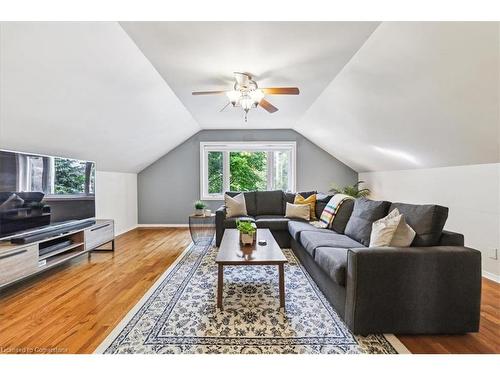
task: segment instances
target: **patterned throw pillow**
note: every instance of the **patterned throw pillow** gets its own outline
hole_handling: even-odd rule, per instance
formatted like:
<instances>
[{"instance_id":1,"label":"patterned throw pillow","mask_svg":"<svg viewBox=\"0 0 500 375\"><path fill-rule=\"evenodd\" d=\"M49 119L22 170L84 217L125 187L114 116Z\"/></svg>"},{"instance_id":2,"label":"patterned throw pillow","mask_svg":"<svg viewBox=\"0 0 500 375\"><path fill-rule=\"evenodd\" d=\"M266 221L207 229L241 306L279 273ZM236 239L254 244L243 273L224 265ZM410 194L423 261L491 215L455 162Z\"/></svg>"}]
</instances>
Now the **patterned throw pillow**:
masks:
<instances>
[{"instance_id":1,"label":"patterned throw pillow","mask_svg":"<svg viewBox=\"0 0 500 375\"><path fill-rule=\"evenodd\" d=\"M316 194L311 194L308 198L304 198L301 194L296 194L294 201L294 204L308 204L310 208L310 220L312 221L317 220L317 218L315 214L316 198Z\"/></svg>"},{"instance_id":2,"label":"patterned throw pillow","mask_svg":"<svg viewBox=\"0 0 500 375\"><path fill-rule=\"evenodd\" d=\"M344 194L335 194L330 200L323 211L320 218L318 226L322 228L326 228L331 227L336 215L339 210L341 206L346 200L353 199L352 197Z\"/></svg>"}]
</instances>

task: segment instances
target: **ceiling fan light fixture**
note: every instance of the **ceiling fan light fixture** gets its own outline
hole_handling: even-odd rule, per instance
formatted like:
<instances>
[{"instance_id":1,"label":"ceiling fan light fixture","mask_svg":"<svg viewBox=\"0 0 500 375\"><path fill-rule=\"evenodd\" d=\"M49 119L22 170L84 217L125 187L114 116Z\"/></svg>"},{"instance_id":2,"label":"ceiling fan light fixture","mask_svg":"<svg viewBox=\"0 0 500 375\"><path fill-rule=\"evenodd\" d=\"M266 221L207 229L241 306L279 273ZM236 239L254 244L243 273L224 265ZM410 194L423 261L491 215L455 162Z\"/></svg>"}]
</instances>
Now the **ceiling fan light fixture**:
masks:
<instances>
[{"instance_id":1,"label":"ceiling fan light fixture","mask_svg":"<svg viewBox=\"0 0 500 375\"><path fill-rule=\"evenodd\" d=\"M250 92L249 95L256 104L257 104L263 99L265 95L263 91L259 89L257 89Z\"/></svg>"},{"instance_id":2,"label":"ceiling fan light fixture","mask_svg":"<svg viewBox=\"0 0 500 375\"><path fill-rule=\"evenodd\" d=\"M245 114L245 123L247 120L247 115L250 109L259 107L270 113L275 113L279 109L264 98L269 95L298 95L300 90L296 87L269 87L260 89L255 81L250 74L235 72L235 81L232 90L227 91L223 90L211 91L193 91L191 95L204 95L221 94L225 93L229 101L220 111L221 113L230 103L234 107L241 107Z\"/></svg>"},{"instance_id":3,"label":"ceiling fan light fixture","mask_svg":"<svg viewBox=\"0 0 500 375\"><path fill-rule=\"evenodd\" d=\"M255 104L254 100L252 99L250 95L244 95L240 98L239 102L243 110L247 111L251 109Z\"/></svg>"},{"instance_id":4,"label":"ceiling fan light fixture","mask_svg":"<svg viewBox=\"0 0 500 375\"><path fill-rule=\"evenodd\" d=\"M239 101L241 97L241 92L236 90L233 90L226 92L226 94L229 100L234 107Z\"/></svg>"}]
</instances>

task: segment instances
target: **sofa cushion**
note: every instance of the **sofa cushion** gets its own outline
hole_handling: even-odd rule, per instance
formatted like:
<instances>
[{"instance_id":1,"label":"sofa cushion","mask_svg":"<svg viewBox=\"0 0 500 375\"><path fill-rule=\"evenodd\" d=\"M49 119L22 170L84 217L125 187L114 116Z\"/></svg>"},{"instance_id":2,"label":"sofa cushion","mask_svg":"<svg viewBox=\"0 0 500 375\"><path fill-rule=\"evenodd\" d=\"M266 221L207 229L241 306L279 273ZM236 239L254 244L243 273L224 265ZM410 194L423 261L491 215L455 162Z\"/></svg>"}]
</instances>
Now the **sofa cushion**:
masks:
<instances>
[{"instance_id":1,"label":"sofa cushion","mask_svg":"<svg viewBox=\"0 0 500 375\"><path fill-rule=\"evenodd\" d=\"M284 215L284 203L283 192L280 190L276 190L272 191L256 191L256 215Z\"/></svg>"},{"instance_id":2,"label":"sofa cushion","mask_svg":"<svg viewBox=\"0 0 500 375\"><path fill-rule=\"evenodd\" d=\"M231 228L236 228L236 223L238 220L255 222L255 219L249 216L239 216L241 217L236 217L226 218L224 221L224 228L228 229Z\"/></svg>"},{"instance_id":3,"label":"sofa cushion","mask_svg":"<svg viewBox=\"0 0 500 375\"><path fill-rule=\"evenodd\" d=\"M359 198L355 200L353 210L350 218L346 226L344 233L350 237L366 246L370 245L369 244L371 231L373 222L382 218L387 215L391 203L386 201L375 201L365 198Z\"/></svg>"},{"instance_id":4,"label":"sofa cushion","mask_svg":"<svg viewBox=\"0 0 500 375\"><path fill-rule=\"evenodd\" d=\"M340 248L324 247L320 247L316 249L315 258L314 258L319 267L335 282L339 285L344 286L346 285L346 277L347 259L348 249Z\"/></svg>"},{"instance_id":5,"label":"sofa cushion","mask_svg":"<svg viewBox=\"0 0 500 375\"><path fill-rule=\"evenodd\" d=\"M258 215L255 219L257 228L267 228L271 230L282 230L284 231L288 229L288 225L289 219L285 217L277 215Z\"/></svg>"},{"instance_id":6,"label":"sofa cushion","mask_svg":"<svg viewBox=\"0 0 500 375\"><path fill-rule=\"evenodd\" d=\"M300 237L300 234L305 231L320 232L330 233L333 232L329 229L326 229L318 228L305 221L291 220L288 223L288 230L292 238L299 242Z\"/></svg>"},{"instance_id":7,"label":"sofa cushion","mask_svg":"<svg viewBox=\"0 0 500 375\"><path fill-rule=\"evenodd\" d=\"M352 214L355 201L354 199L345 200L339 208L331 225L331 228L336 232L340 234L345 234L345 229L350 218Z\"/></svg>"},{"instance_id":8,"label":"sofa cushion","mask_svg":"<svg viewBox=\"0 0 500 375\"><path fill-rule=\"evenodd\" d=\"M365 247L360 243L356 241L345 235L339 234L332 231L327 232L311 231L303 231L300 235L299 241L308 253L314 258L316 249L320 247L351 248L361 248Z\"/></svg>"},{"instance_id":9,"label":"sofa cushion","mask_svg":"<svg viewBox=\"0 0 500 375\"><path fill-rule=\"evenodd\" d=\"M397 208L402 215L404 215L407 224L417 233L411 245L425 247L438 245L441 237L444 226L448 216L448 208L438 205L418 205L402 203L392 203L390 210Z\"/></svg>"},{"instance_id":10,"label":"sofa cushion","mask_svg":"<svg viewBox=\"0 0 500 375\"><path fill-rule=\"evenodd\" d=\"M256 192L254 191L250 191L248 192L243 192L245 199L246 204L247 214L251 216L255 216L257 214L256 205ZM231 197L233 197L241 193L239 192L230 191L230 192L225 193Z\"/></svg>"}]
</instances>

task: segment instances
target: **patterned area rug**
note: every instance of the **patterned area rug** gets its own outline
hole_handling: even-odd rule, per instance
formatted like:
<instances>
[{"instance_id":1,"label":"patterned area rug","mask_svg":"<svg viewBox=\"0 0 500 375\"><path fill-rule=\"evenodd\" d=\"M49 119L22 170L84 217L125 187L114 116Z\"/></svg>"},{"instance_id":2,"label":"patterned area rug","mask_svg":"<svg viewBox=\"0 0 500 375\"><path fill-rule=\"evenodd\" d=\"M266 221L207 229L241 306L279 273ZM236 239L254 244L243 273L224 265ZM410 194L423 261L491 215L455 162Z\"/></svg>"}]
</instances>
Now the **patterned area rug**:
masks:
<instances>
[{"instance_id":1,"label":"patterned area rug","mask_svg":"<svg viewBox=\"0 0 500 375\"><path fill-rule=\"evenodd\" d=\"M216 287L217 267L214 261L218 250L208 242L200 245L191 245L164 274L138 304L122 321L95 352L102 353L286 353L385 353L394 354L405 351L404 346L392 335L353 336L290 250L283 250L289 262L285 267L286 297L286 312L279 309L277 266L225 266L224 301L224 311L216 310Z\"/></svg>"}]
</instances>

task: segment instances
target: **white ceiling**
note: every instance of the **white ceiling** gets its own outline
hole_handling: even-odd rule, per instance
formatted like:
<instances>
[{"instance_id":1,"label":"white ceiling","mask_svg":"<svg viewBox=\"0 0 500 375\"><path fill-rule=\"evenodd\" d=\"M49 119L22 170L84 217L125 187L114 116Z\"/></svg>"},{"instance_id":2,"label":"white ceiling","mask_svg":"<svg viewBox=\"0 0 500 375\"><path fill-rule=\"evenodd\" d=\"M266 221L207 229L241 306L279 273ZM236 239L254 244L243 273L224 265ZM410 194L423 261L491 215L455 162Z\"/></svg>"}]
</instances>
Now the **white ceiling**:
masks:
<instances>
[{"instance_id":1,"label":"white ceiling","mask_svg":"<svg viewBox=\"0 0 500 375\"><path fill-rule=\"evenodd\" d=\"M499 23L449 22L399 22L383 22L363 46L318 98L295 127L298 131L357 171L421 168L499 162L499 66Z\"/></svg>"},{"instance_id":2,"label":"white ceiling","mask_svg":"<svg viewBox=\"0 0 500 375\"><path fill-rule=\"evenodd\" d=\"M376 22L231 22L122 22L121 24L190 112L202 128L210 129L233 128L291 128L361 46L378 25ZM224 112L219 112L227 103L226 95L202 96L192 96L191 91L220 90L231 89L234 82L233 71L250 72L261 87L284 86L299 86L301 96L270 96L266 99L279 108L278 112L270 114L259 108L250 112L246 124L241 108L226 108Z\"/></svg>"},{"instance_id":3,"label":"white ceiling","mask_svg":"<svg viewBox=\"0 0 500 375\"><path fill-rule=\"evenodd\" d=\"M99 170L138 172L200 129L192 117L162 78L117 22L103 23L0 23L0 148L58 155L95 160Z\"/></svg>"},{"instance_id":4,"label":"white ceiling","mask_svg":"<svg viewBox=\"0 0 500 375\"><path fill-rule=\"evenodd\" d=\"M293 128L357 171L416 168L498 162L500 157L499 137L500 37L499 23L337 23L271 23L267 22L235 23L108 22L104 23L0 23L0 148L13 149L96 160L100 170L138 172L203 128ZM261 86L299 86L300 96L273 96L268 99L281 110L272 115L260 109L251 111L246 125L241 109L229 108L219 113L226 100L224 96L192 96L190 91L230 88L233 70L253 73Z\"/></svg>"}]
</instances>

